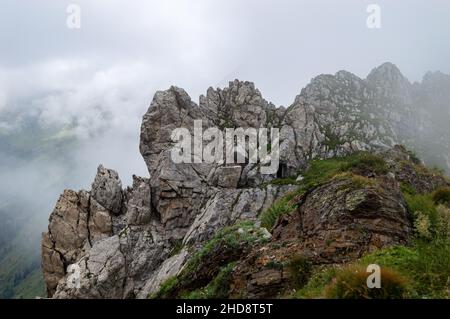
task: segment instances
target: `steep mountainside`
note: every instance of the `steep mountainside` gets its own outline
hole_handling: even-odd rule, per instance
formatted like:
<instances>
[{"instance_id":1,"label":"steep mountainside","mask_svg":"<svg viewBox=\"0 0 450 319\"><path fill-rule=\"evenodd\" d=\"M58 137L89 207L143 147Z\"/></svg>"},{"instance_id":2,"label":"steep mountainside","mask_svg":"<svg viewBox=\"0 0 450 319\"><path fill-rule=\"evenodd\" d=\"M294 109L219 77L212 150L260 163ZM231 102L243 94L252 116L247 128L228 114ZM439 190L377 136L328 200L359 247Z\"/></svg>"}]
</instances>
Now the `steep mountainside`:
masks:
<instances>
[{"instance_id":1,"label":"steep mountainside","mask_svg":"<svg viewBox=\"0 0 450 319\"><path fill-rule=\"evenodd\" d=\"M355 262L368 254L394 246L413 245L420 234L433 242L438 239L444 241L443 253L447 255L448 199L433 197L427 210L414 207L415 200L439 190L446 195L450 182L440 171L427 169L414 155L398 144L414 149L430 163L450 166L449 139L428 140L440 132L448 133L448 128L438 118L448 117L448 76L428 73L422 84L411 84L393 64L386 63L372 71L365 81L343 70L334 75L319 75L308 85L288 108L278 108L266 101L252 83L235 80L225 89L209 89L196 105L184 90L174 87L156 94L142 122L140 150L150 173L150 179L134 176L134 184L123 191L118 172L99 166L91 191L64 191L50 217L48 231L42 239L42 263L48 296L58 298L227 297L266 297L287 296L307 286L321 268ZM208 163L176 164L171 159L171 134L174 128L184 127L194 132L194 120L203 120L203 128L280 128L280 160L278 171L271 175L262 174L263 163L223 164ZM405 296L434 294L408 285ZM446 293L440 277L436 294ZM440 276L448 276L445 263ZM74 286L73 278L79 278L78 287ZM435 91L443 93L437 99Z\"/></svg>"}]
</instances>

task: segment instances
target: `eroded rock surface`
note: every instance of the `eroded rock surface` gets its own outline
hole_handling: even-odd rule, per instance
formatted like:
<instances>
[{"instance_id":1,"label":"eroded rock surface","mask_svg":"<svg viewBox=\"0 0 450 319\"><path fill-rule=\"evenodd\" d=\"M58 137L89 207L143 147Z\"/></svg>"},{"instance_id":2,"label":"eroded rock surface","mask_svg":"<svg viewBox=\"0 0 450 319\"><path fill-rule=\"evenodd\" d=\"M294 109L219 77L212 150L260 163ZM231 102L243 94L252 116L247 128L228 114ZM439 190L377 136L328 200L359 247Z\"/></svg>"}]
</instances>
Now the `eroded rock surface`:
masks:
<instances>
[{"instance_id":1,"label":"eroded rock surface","mask_svg":"<svg viewBox=\"0 0 450 319\"><path fill-rule=\"evenodd\" d=\"M117 172L99 166L91 191L76 192L65 190L50 217L48 232L42 236L42 263L48 296L58 298L145 298L158 291L159 285L171 276L179 274L193 255L220 230L243 220L249 220L258 224L258 217L279 199L297 188L296 183L303 179L297 174L307 168L311 160L345 155L360 151L375 152L391 152L386 157L390 167L390 173L369 185L357 186L351 178L335 180L317 188L298 199L298 210L280 219L273 230L259 229L271 243L251 250L247 246L239 252L228 251L229 260L239 261L233 273L232 297L244 292L246 296L272 297L285 286L286 272L280 268L266 267L271 260L281 261L301 252L319 263L334 263L352 260L373 249L407 241L411 232L409 216L399 189L401 182L407 182L423 194L449 183L442 177L418 170L406 151L393 146L403 143L427 155L425 143L418 135L433 136L445 134L427 130L436 119L432 116L423 116L428 104L437 109L441 103L431 99L431 92L446 91L446 75L428 74L422 84L411 84L393 64L387 63L372 71L366 80L342 70L334 75L321 75L313 79L288 108L277 107L266 101L251 82L232 81L225 89L209 88L197 105L182 88L172 87L166 91L157 92L142 121L140 150L149 171L149 178L133 177L133 185L123 190ZM280 162L277 174L267 175L261 173L261 163L174 163L171 158L171 133L176 128L185 128L194 133L194 121L202 120L202 131L211 128L278 128L280 132ZM202 284L219 271L222 257L218 249L208 265L203 265L198 275ZM73 264L79 271L79 287L74 287L71 283ZM446 152L436 160L450 167L450 152ZM283 248L274 250L270 246L283 243ZM289 178L279 183L274 180Z\"/></svg>"}]
</instances>

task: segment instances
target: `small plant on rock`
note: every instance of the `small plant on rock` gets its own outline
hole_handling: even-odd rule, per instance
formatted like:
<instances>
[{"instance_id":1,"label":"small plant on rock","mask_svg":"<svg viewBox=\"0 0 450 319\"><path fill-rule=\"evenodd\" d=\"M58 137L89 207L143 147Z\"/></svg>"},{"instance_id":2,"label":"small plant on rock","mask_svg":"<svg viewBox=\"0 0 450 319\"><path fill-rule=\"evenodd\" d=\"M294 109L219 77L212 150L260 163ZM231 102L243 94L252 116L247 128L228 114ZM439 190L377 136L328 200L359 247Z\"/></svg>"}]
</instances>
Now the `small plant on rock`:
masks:
<instances>
[{"instance_id":1,"label":"small plant on rock","mask_svg":"<svg viewBox=\"0 0 450 319\"><path fill-rule=\"evenodd\" d=\"M302 256L296 256L290 261L289 266L289 270L291 278L293 285L297 288L301 288L306 285L308 281L311 276L312 270L312 266L310 262L306 257Z\"/></svg>"},{"instance_id":2,"label":"small plant on rock","mask_svg":"<svg viewBox=\"0 0 450 319\"><path fill-rule=\"evenodd\" d=\"M432 198L436 204L449 204L450 202L450 187L445 187L447 188L443 188L439 189L433 193Z\"/></svg>"},{"instance_id":3,"label":"small plant on rock","mask_svg":"<svg viewBox=\"0 0 450 319\"><path fill-rule=\"evenodd\" d=\"M409 289L407 280L405 278L395 271L385 267L381 268L381 288L369 288L367 284L367 279L369 275L366 271L366 267L351 265L338 272L336 277L332 281L332 282L325 290L325 296L330 299L404 299L408 294Z\"/></svg>"}]
</instances>

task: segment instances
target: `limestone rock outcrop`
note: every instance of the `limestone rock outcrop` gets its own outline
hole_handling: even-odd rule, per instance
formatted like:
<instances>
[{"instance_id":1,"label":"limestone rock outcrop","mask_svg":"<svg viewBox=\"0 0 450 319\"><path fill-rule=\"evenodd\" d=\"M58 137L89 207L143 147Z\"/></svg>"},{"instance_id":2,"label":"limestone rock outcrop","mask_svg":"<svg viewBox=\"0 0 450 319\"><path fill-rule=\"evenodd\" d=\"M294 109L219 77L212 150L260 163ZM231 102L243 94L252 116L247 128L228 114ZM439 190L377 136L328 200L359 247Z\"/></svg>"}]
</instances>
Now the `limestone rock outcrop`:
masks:
<instances>
[{"instance_id":1,"label":"limestone rock outcrop","mask_svg":"<svg viewBox=\"0 0 450 319\"><path fill-rule=\"evenodd\" d=\"M42 264L48 296L56 298L146 298L156 292L165 280L182 272L191 258L222 229L243 221L251 221L271 244L250 249L247 245L240 253L229 252L230 260L238 262L233 274L232 296L239 296L238 291L246 291L246 296L273 297L273 293L282 288L285 275L282 269L269 269L265 266L275 253L280 260L301 252L309 256L318 263L332 263L352 260L373 249L394 244L407 242L411 232L409 215L399 189L400 182L407 182L424 193L449 184L439 176L424 176L411 165L411 156L396 144L405 144L429 161L450 168L450 147L447 140L436 141L443 151L442 156L430 156L425 137L449 134L440 124L439 130L427 130L438 118L432 114L445 103L432 100L432 91L448 92L446 75L428 74L422 84L411 84L393 64L387 63L372 71L365 80L345 71L316 77L302 91L289 108L277 107L266 101L251 82L232 81L225 89L209 88L197 105L182 88L173 87L156 93L143 119L141 130L140 151L149 171L149 178L134 176L132 185L124 189L116 171L99 166L91 191L64 191L50 217L48 230L42 241ZM194 122L202 120L202 131L215 126L222 131L228 128L276 128L280 130L280 161L276 174L262 174L262 159L255 163L207 163L203 162L175 163L171 157L172 142L171 135L175 128L185 128L194 135ZM356 187L351 178L336 180L315 189L298 199L296 211L279 219L274 230L260 228L258 217L282 197L297 189L302 180L300 173L307 169L312 160L346 155L362 151L385 154L391 170L384 177L376 176L375 184ZM211 273L204 266L200 277L204 282ZM286 246L273 252L271 247L281 243ZM221 260L220 251L217 252L213 260ZM219 270L218 264L209 269ZM192 158L198 155L192 150Z\"/></svg>"}]
</instances>

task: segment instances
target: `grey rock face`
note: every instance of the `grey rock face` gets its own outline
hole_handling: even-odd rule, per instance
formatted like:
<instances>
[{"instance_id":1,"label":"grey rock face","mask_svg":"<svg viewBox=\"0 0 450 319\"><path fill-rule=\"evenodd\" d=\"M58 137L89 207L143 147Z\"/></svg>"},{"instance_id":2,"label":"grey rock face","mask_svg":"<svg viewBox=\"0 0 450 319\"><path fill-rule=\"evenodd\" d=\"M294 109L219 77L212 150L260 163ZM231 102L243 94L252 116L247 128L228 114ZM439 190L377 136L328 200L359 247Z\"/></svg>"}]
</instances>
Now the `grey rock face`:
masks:
<instances>
[{"instance_id":1,"label":"grey rock face","mask_svg":"<svg viewBox=\"0 0 450 319\"><path fill-rule=\"evenodd\" d=\"M216 180L217 184L217 186L225 188L237 188L239 181L241 176L242 168L241 166L224 166L226 167L221 167L216 170L214 176Z\"/></svg>"},{"instance_id":2,"label":"grey rock face","mask_svg":"<svg viewBox=\"0 0 450 319\"><path fill-rule=\"evenodd\" d=\"M123 282L125 278L125 260L124 256L120 250L120 242L118 236L114 236L102 240L96 243L83 258L80 259L76 264L79 269L80 276L79 283L79 287L69 285L69 278L64 278L60 281L56 293L52 296L57 299L74 298L116 298L123 295Z\"/></svg>"},{"instance_id":3,"label":"grey rock face","mask_svg":"<svg viewBox=\"0 0 450 319\"><path fill-rule=\"evenodd\" d=\"M296 189L296 186L269 186L265 189L259 188L237 189L218 189L212 190L209 199L192 224L184 238L184 244L198 244L211 238L217 231L226 226L233 224L239 220L255 220L257 216L272 205L275 200Z\"/></svg>"},{"instance_id":4,"label":"grey rock face","mask_svg":"<svg viewBox=\"0 0 450 319\"><path fill-rule=\"evenodd\" d=\"M69 265L74 263L96 242L112 235L112 221L110 213L93 199L88 192L83 191L77 192L66 190L59 199L54 210L50 216L48 232L43 234L42 249L42 266L49 296L55 292L58 282L66 273L66 269Z\"/></svg>"},{"instance_id":5,"label":"grey rock face","mask_svg":"<svg viewBox=\"0 0 450 319\"><path fill-rule=\"evenodd\" d=\"M119 214L121 210L122 200L122 186L117 172L113 170L107 169L100 165L98 168L96 177L92 185L91 195L98 203L107 209L114 214Z\"/></svg>"},{"instance_id":6,"label":"grey rock face","mask_svg":"<svg viewBox=\"0 0 450 319\"><path fill-rule=\"evenodd\" d=\"M128 199L126 206L126 220L128 225L138 226L147 224L151 218L151 198L150 183L148 179L140 178L133 175L133 186L128 189L128 194L125 195Z\"/></svg>"},{"instance_id":7,"label":"grey rock face","mask_svg":"<svg viewBox=\"0 0 450 319\"><path fill-rule=\"evenodd\" d=\"M90 239L91 243L95 242L102 239L109 237L112 233L112 219L110 211L106 209L99 204L91 197L89 210L90 214L89 222L88 227L90 234Z\"/></svg>"},{"instance_id":8,"label":"grey rock face","mask_svg":"<svg viewBox=\"0 0 450 319\"><path fill-rule=\"evenodd\" d=\"M180 253L169 258L164 261L161 265L152 275L147 281L145 285L142 289L137 296L137 298L143 299L147 298L158 291L162 283L168 278L174 276L179 272L186 261L189 254L187 250L183 249Z\"/></svg>"}]
</instances>

